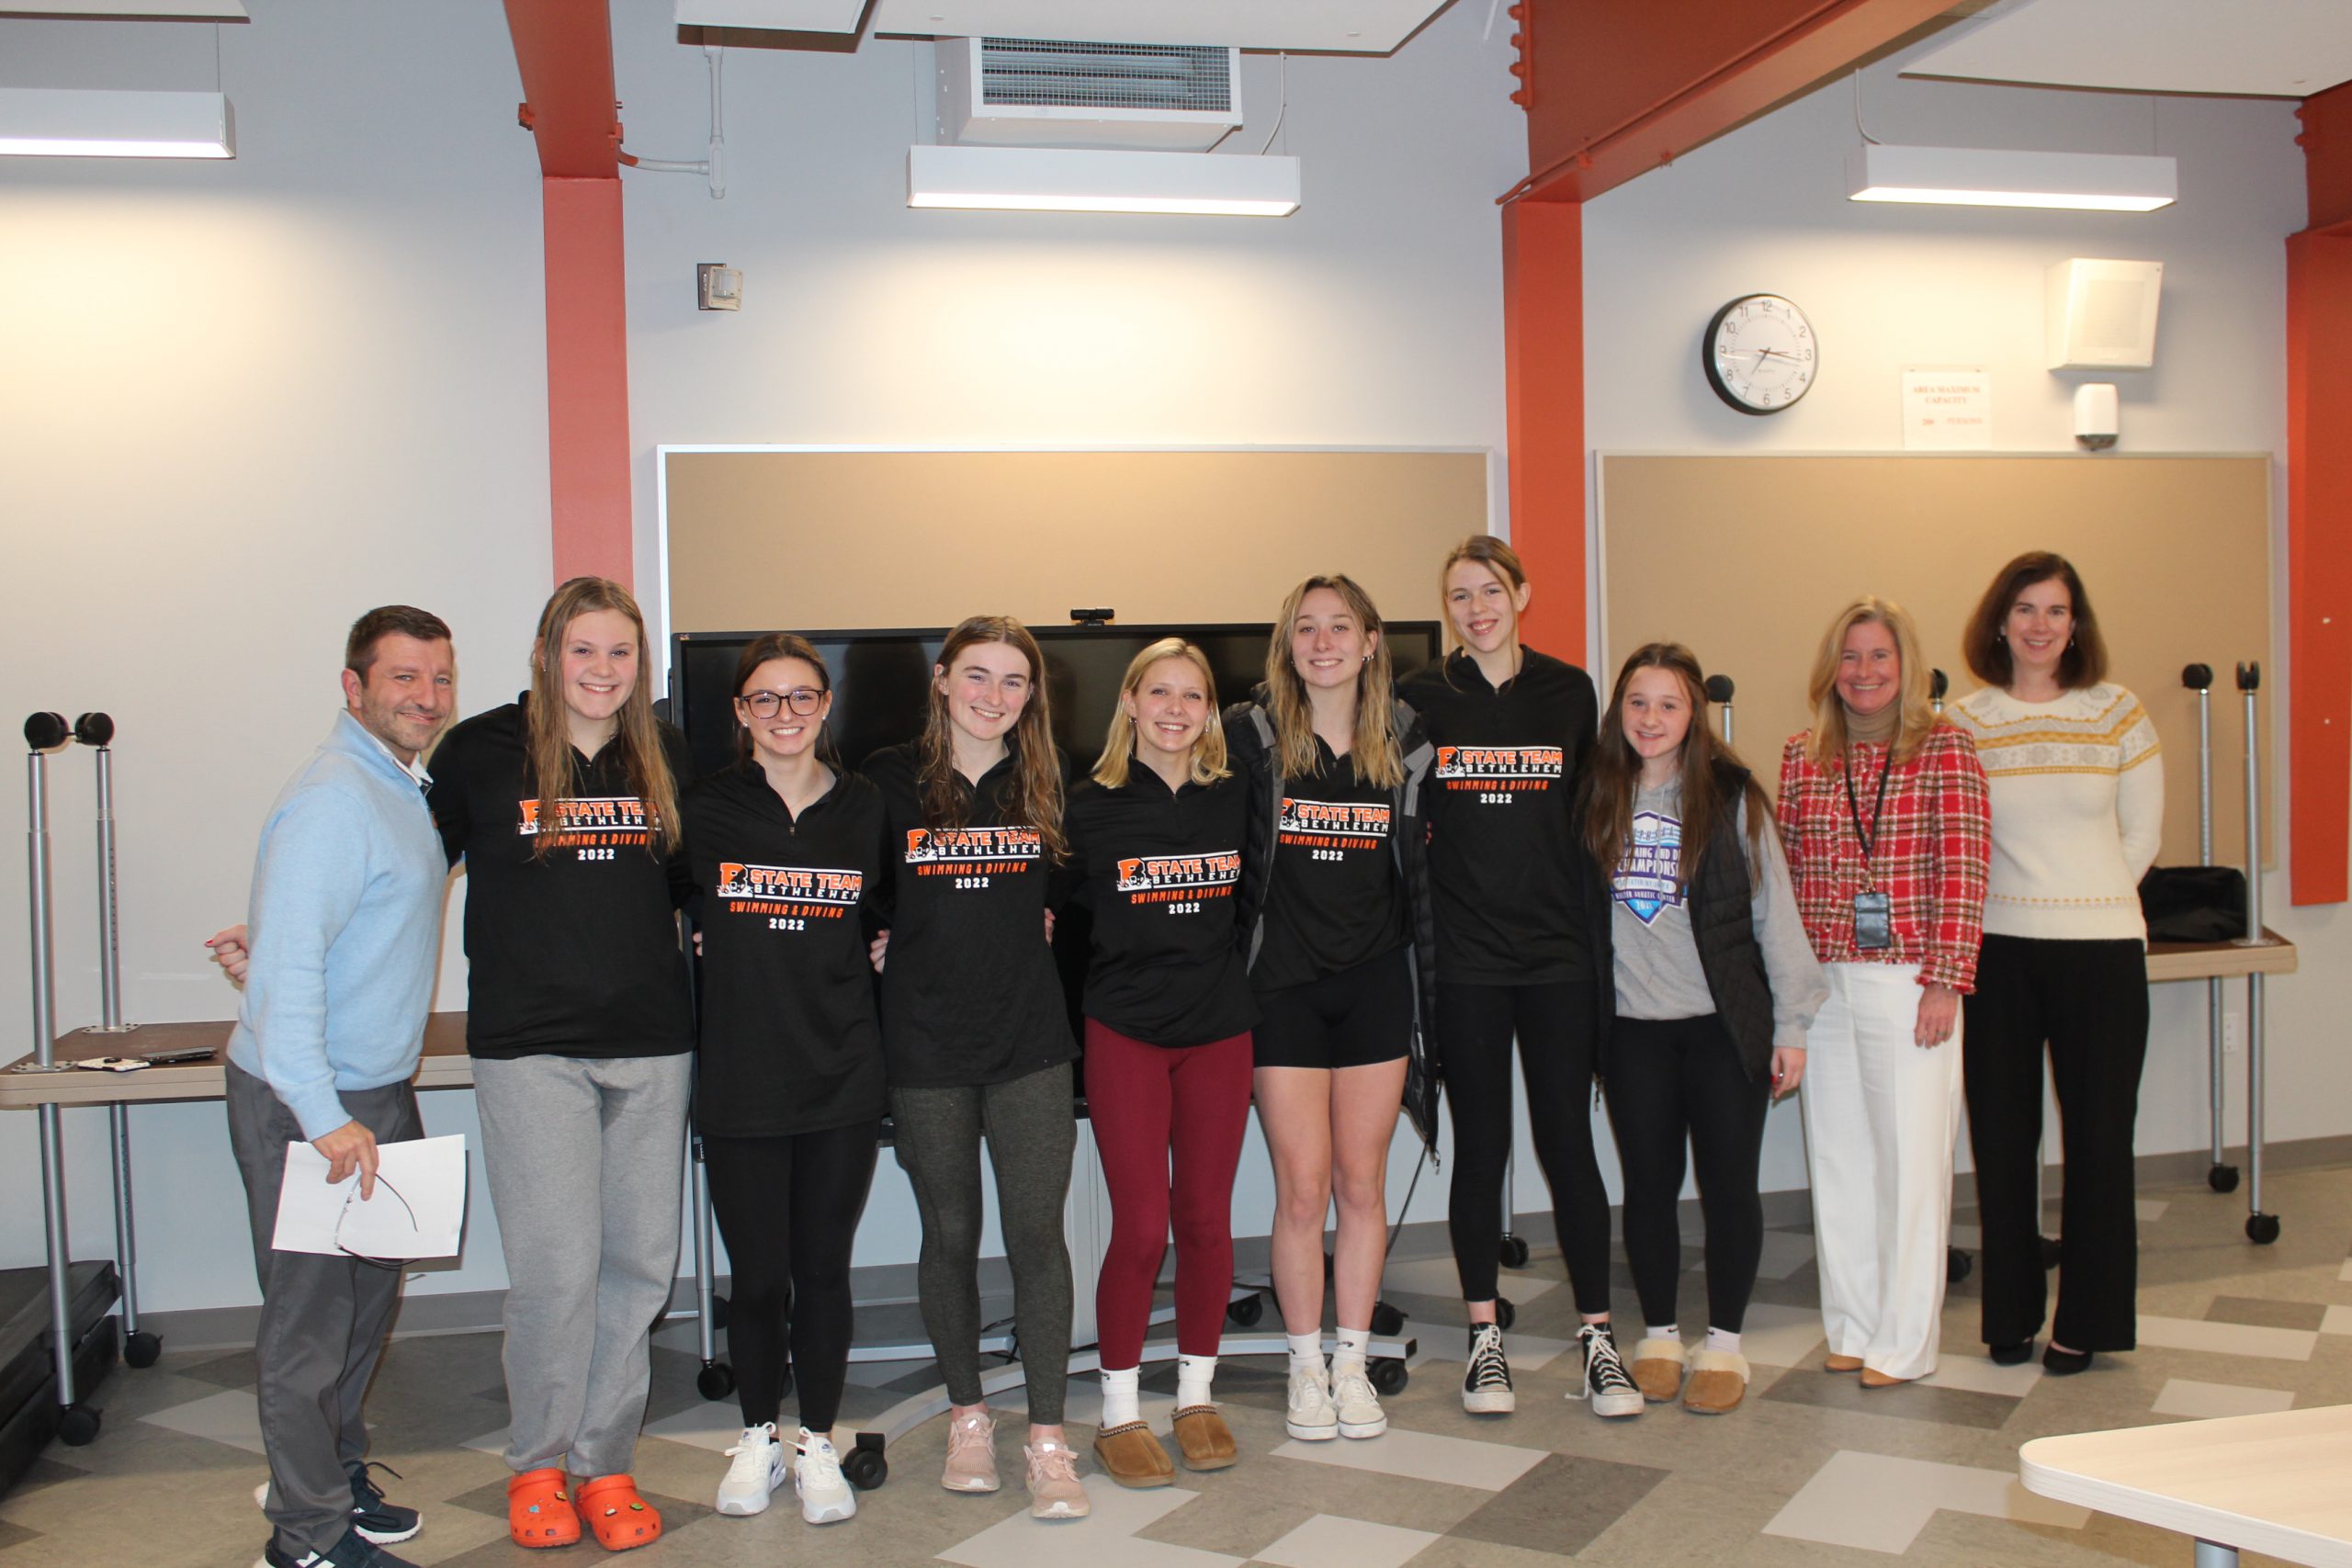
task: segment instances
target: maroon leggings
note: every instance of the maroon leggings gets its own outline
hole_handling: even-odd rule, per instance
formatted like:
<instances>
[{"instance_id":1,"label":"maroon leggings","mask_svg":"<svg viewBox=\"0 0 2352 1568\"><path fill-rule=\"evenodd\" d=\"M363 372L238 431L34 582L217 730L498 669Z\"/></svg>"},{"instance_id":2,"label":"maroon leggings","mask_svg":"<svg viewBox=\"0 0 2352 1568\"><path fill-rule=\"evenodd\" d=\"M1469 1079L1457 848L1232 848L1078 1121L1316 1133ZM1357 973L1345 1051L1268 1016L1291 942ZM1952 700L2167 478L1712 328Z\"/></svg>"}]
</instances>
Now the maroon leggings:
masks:
<instances>
[{"instance_id":1,"label":"maroon leggings","mask_svg":"<svg viewBox=\"0 0 2352 1568\"><path fill-rule=\"evenodd\" d=\"M1112 1370L1139 1365L1155 1286L1172 1227L1177 1249L1176 1303L1179 1349L1187 1355L1216 1356L1234 1271L1230 1201L1251 1097L1253 1052L1248 1032L1196 1047L1169 1048L1139 1043L1090 1018L1086 1021L1085 1083L1091 1118L1112 1201L1113 1233L1098 1278L1096 1309L1102 1366Z\"/></svg>"}]
</instances>

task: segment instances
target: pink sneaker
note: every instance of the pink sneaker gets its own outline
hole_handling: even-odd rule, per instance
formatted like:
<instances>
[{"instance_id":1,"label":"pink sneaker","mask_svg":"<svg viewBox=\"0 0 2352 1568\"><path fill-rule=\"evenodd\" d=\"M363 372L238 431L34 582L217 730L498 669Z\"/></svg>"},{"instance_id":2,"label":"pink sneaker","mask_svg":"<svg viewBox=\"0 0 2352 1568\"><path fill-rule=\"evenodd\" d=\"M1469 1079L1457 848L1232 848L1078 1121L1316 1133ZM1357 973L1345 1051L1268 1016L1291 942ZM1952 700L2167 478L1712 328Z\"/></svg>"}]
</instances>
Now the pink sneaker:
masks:
<instances>
[{"instance_id":1,"label":"pink sneaker","mask_svg":"<svg viewBox=\"0 0 2352 1568\"><path fill-rule=\"evenodd\" d=\"M1091 1505L1076 1473L1077 1454L1069 1445L1048 1439L1024 1446L1026 1486L1032 1496L1031 1517L1040 1519L1071 1519L1088 1517Z\"/></svg>"},{"instance_id":2,"label":"pink sneaker","mask_svg":"<svg viewBox=\"0 0 2352 1568\"><path fill-rule=\"evenodd\" d=\"M992 1493L1000 1489L1001 1483L993 1451L994 1424L985 1409L960 1416L951 1416L942 1485L948 1490L970 1493Z\"/></svg>"}]
</instances>

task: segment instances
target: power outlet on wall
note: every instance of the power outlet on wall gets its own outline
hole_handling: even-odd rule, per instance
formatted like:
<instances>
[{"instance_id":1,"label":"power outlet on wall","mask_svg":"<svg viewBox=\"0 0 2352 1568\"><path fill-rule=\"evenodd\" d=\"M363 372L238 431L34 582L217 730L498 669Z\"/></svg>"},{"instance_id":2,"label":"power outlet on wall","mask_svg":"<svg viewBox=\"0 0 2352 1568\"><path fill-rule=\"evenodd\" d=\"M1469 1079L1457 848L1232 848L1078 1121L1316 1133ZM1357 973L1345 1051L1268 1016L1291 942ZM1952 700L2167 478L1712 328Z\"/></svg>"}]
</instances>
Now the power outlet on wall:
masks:
<instances>
[{"instance_id":1,"label":"power outlet on wall","mask_svg":"<svg viewBox=\"0 0 2352 1568\"><path fill-rule=\"evenodd\" d=\"M2222 1016L2222 1050L2225 1055L2235 1055L2241 1051L2244 1043L2243 1016L2238 1010L2225 1010Z\"/></svg>"}]
</instances>

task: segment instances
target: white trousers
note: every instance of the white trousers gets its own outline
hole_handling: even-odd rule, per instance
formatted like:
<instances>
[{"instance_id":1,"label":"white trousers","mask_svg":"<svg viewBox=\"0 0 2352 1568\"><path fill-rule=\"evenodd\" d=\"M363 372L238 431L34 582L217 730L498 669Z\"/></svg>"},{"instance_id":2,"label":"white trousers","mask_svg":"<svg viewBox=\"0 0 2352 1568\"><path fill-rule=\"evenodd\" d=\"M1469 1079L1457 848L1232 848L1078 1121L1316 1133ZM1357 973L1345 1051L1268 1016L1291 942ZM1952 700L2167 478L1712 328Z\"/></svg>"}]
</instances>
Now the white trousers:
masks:
<instances>
[{"instance_id":1,"label":"white trousers","mask_svg":"<svg viewBox=\"0 0 2352 1568\"><path fill-rule=\"evenodd\" d=\"M1891 1377L1915 1379L1934 1371L1946 1275L1954 1145L1962 1097L1962 1044L1957 1013L1952 1039L1937 1047L1919 1047L1914 1034L1921 997L1917 965L1842 962L1823 966L1831 991L1810 1030L1801 1100L1807 1141L1822 1309L1830 1353L1860 1358L1868 1367Z\"/></svg>"}]
</instances>

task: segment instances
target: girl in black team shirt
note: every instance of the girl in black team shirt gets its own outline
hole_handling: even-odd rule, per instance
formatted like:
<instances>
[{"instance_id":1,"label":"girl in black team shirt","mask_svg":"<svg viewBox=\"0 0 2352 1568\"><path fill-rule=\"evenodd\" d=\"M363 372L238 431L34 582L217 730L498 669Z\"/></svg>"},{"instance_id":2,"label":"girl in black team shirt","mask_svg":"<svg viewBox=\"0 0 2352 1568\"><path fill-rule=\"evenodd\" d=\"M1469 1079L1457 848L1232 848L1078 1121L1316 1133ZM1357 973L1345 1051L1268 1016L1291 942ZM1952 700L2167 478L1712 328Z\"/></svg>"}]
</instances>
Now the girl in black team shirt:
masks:
<instances>
[{"instance_id":1,"label":"girl in black team shirt","mask_svg":"<svg viewBox=\"0 0 2352 1568\"><path fill-rule=\"evenodd\" d=\"M886 1077L864 914L878 891L883 807L873 784L841 767L824 727L833 705L828 669L818 651L799 637L773 633L752 641L739 660L734 692L738 761L689 793L685 833L703 957L695 1119L715 1213L733 1267L729 1333L744 1427L717 1495L717 1511L736 1516L763 1512L790 1461L804 1518L818 1525L853 1517L856 1505L830 1438L844 1382L854 1322L849 1272L855 1232L875 1168ZM797 1435L780 1442L776 1427L786 1356L786 1317L800 1420Z\"/></svg>"},{"instance_id":2,"label":"girl in black team shirt","mask_svg":"<svg viewBox=\"0 0 2352 1568\"><path fill-rule=\"evenodd\" d=\"M1430 863L1439 944L1438 1013L1444 1024L1446 1095L1455 1136L1449 1225L1472 1332L1462 1400L1470 1413L1507 1414L1515 1402L1497 1315L1503 1185L1513 1138L1511 1047L1517 1034L1536 1154L1554 1198L1555 1226L1583 1326L1580 1395L1601 1416L1638 1416L1645 1401L1623 1367L1610 1328L1610 1204L1597 1162L1589 1108L1603 1016L1599 988L1611 976L1606 892L1579 840L1571 804L1574 784L1596 732L1597 695L1586 671L1522 645L1518 628L1532 590L1510 546L1489 536L1470 536L1450 552L1440 575L1449 654L1404 681L1400 694L1420 716L1438 751L1431 788Z\"/></svg>"},{"instance_id":3,"label":"girl in black team shirt","mask_svg":"<svg viewBox=\"0 0 2352 1568\"><path fill-rule=\"evenodd\" d=\"M1250 804L1247 784L1227 768L1226 741L1206 656L1181 637L1150 644L1127 667L1100 761L1069 799L1070 881L1091 919L1091 955L1084 989L1086 1082L1092 1124L1113 1205L1113 1232L1096 1287L1104 1405L1094 1451L1103 1470L1124 1486L1159 1486L1173 1479L1169 1455L1139 1417L1138 1371L1153 1292L1173 1221L1177 1247L1178 1401L1172 1426L1188 1470L1209 1471L1234 1463L1235 1442L1209 1398L1234 1262L1230 1198L1251 1095L1251 1026L1256 1011L1237 943L1233 892L1239 879Z\"/></svg>"},{"instance_id":4,"label":"girl in black team shirt","mask_svg":"<svg viewBox=\"0 0 2352 1568\"><path fill-rule=\"evenodd\" d=\"M1035 1517L1076 1518L1090 1511L1062 1427L1073 1289L1062 1219L1075 1144L1072 1062L1078 1053L1045 926L1048 873L1064 857L1062 768L1051 737L1041 652L1025 627L1010 617L973 617L950 632L934 667L925 733L915 742L878 751L865 765L886 805L885 874L892 879L890 930L876 942L896 1154L910 1178L923 1227L918 1280L922 1313L953 1403L944 1483L951 1491L992 1492L1000 1485L980 1376L978 1257L983 1209L978 1151L985 1132L1014 1292L1031 1417L1024 1469Z\"/></svg>"},{"instance_id":5,"label":"girl in black team shirt","mask_svg":"<svg viewBox=\"0 0 2352 1568\"><path fill-rule=\"evenodd\" d=\"M1427 886L1421 794L1433 754L1411 710L1393 698L1389 658L1377 612L1361 588L1344 576L1317 577L1292 590L1274 626L1258 697L1225 716L1235 755L1254 790L1243 901L1251 977L1261 1012L1254 1038L1256 1101L1276 1175L1277 1203L1272 1244L1275 1291L1290 1339L1289 1434L1303 1440L1379 1436L1386 1423L1366 1372L1371 1321L1385 1258L1385 1168L1401 1097L1423 1139L1433 1138L1437 1086L1421 1032L1421 1000L1433 990L1435 963ZM1340 1220L1331 1275L1337 1298L1337 1348L1327 1371L1321 1348L1324 1221L1336 1196Z\"/></svg>"},{"instance_id":6,"label":"girl in black team shirt","mask_svg":"<svg viewBox=\"0 0 2352 1568\"><path fill-rule=\"evenodd\" d=\"M468 1033L485 1164L507 1268L503 1357L511 1414L507 1450L510 1533L524 1547L560 1546L577 1539L583 1522L608 1550L650 1544L662 1526L628 1475L649 1393L650 1328L667 1303L674 1271L694 1027L673 910L687 892L676 795L692 769L683 736L653 716L642 674L644 621L628 590L605 579L577 578L560 585L544 610L531 657L532 688L519 700L455 727L434 756L430 804L450 858L466 862L465 945L469 963Z\"/></svg>"}]
</instances>

